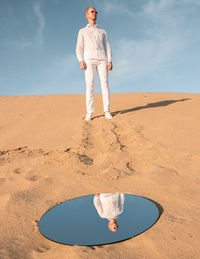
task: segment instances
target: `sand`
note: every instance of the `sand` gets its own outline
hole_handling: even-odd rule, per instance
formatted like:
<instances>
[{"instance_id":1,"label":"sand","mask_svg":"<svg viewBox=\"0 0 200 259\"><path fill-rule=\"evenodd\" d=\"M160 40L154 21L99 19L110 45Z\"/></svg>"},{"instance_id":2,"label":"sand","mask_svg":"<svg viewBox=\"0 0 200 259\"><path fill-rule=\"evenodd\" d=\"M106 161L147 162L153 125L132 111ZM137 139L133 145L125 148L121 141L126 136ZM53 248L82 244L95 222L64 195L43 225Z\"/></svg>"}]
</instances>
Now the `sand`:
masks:
<instances>
[{"instance_id":1,"label":"sand","mask_svg":"<svg viewBox=\"0 0 200 259\"><path fill-rule=\"evenodd\" d=\"M199 244L200 240L200 208L199 204L200 192L200 94L170 93L129 93L125 94L111 94L111 111L114 115L113 120L106 120L102 112L102 102L101 95L95 95L95 118L87 123L83 119L85 115L85 95L17 96L0 96L0 259L15 259L96 258L163 258L200 258ZM70 246L58 244L43 237L38 230L37 223L44 212L62 201L83 195L100 193L103 192L122 192L144 196L160 204L161 216L154 226L142 234L129 240L111 245L88 247Z\"/></svg>"}]
</instances>

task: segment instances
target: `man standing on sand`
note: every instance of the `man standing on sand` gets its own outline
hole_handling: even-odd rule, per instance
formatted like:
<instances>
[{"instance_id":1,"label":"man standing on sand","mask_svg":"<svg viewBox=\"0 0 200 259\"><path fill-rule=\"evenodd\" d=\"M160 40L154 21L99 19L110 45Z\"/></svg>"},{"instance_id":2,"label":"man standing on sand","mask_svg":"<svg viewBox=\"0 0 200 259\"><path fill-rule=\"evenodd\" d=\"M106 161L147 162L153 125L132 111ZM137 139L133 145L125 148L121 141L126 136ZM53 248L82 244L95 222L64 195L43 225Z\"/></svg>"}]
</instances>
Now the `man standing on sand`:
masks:
<instances>
[{"instance_id":1,"label":"man standing on sand","mask_svg":"<svg viewBox=\"0 0 200 259\"><path fill-rule=\"evenodd\" d=\"M79 30L76 48L76 55L78 60L80 64L80 69L85 70L86 92L86 103L87 113L85 119L87 121L92 119L92 115L94 111L94 85L96 70L98 74L102 91L104 109L105 117L110 120L113 117L110 113L110 95L108 81L108 70L112 70L112 57L110 45L105 30L101 29L96 23L97 15L97 10L91 6L86 9L85 14L88 21L87 26Z\"/></svg>"}]
</instances>

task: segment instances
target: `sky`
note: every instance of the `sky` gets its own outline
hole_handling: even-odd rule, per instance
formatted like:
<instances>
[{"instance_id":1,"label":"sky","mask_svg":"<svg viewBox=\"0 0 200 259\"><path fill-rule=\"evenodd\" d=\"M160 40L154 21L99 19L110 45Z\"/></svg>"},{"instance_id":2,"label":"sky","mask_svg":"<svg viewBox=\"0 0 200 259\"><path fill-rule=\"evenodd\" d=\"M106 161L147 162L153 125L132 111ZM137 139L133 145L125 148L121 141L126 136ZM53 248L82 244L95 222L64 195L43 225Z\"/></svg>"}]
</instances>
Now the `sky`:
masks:
<instances>
[{"instance_id":1,"label":"sky","mask_svg":"<svg viewBox=\"0 0 200 259\"><path fill-rule=\"evenodd\" d=\"M80 94L85 93L85 83L84 72L80 68L75 53L78 30L86 26L85 9L89 6L94 6L98 12L97 23L100 27L106 30L112 50L113 62L113 70L109 72L109 83L111 93L132 92L171 92L200 93L200 14L200 0L89 0L0 0L0 96L32 95L67 94ZM95 92L100 94L101 90L97 76Z\"/></svg>"}]
</instances>

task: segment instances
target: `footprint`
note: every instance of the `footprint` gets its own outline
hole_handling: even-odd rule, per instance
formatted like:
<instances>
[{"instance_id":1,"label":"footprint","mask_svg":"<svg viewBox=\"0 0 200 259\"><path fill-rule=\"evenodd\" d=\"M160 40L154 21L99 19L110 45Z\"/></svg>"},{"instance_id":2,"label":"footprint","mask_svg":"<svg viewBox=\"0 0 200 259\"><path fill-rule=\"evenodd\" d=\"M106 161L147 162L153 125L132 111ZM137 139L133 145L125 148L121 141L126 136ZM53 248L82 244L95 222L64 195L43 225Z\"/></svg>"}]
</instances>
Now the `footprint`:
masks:
<instances>
[{"instance_id":1,"label":"footprint","mask_svg":"<svg viewBox=\"0 0 200 259\"><path fill-rule=\"evenodd\" d=\"M117 126L114 122L111 122L112 126L113 124L113 129L111 129L111 131L115 136L117 145L119 146L120 150L123 150L126 146L125 145L121 143L120 139L120 135L116 132Z\"/></svg>"},{"instance_id":2,"label":"footprint","mask_svg":"<svg viewBox=\"0 0 200 259\"><path fill-rule=\"evenodd\" d=\"M44 175L36 173L34 170L32 170L28 172L25 178L27 181L35 182L39 180L44 177Z\"/></svg>"},{"instance_id":3,"label":"footprint","mask_svg":"<svg viewBox=\"0 0 200 259\"><path fill-rule=\"evenodd\" d=\"M178 170L177 172L176 170L172 168L168 168L161 165L158 165L158 168L165 170L166 170L166 174L167 172L170 176L171 175L179 176Z\"/></svg>"},{"instance_id":4,"label":"footprint","mask_svg":"<svg viewBox=\"0 0 200 259\"><path fill-rule=\"evenodd\" d=\"M118 169L119 168L111 167L113 168L108 168L104 170L103 171L103 175L104 175L109 178L112 178L113 180L117 180L124 177L129 176L132 174L127 171Z\"/></svg>"},{"instance_id":5,"label":"footprint","mask_svg":"<svg viewBox=\"0 0 200 259\"><path fill-rule=\"evenodd\" d=\"M38 220L34 220L33 223L32 230L33 232L37 232L38 230Z\"/></svg>"},{"instance_id":6,"label":"footprint","mask_svg":"<svg viewBox=\"0 0 200 259\"><path fill-rule=\"evenodd\" d=\"M179 218L172 215L167 215L168 220L169 220L173 222L180 223L178 224L183 224L187 221L183 218L179 217Z\"/></svg>"},{"instance_id":7,"label":"footprint","mask_svg":"<svg viewBox=\"0 0 200 259\"><path fill-rule=\"evenodd\" d=\"M3 178L0 178L0 183L6 182L4 181L7 179Z\"/></svg>"},{"instance_id":8,"label":"footprint","mask_svg":"<svg viewBox=\"0 0 200 259\"><path fill-rule=\"evenodd\" d=\"M12 194L12 200L19 202L22 201L27 202L31 202L35 201L38 197L32 192L28 190L24 190L26 191L15 192L17 193Z\"/></svg>"},{"instance_id":9,"label":"footprint","mask_svg":"<svg viewBox=\"0 0 200 259\"><path fill-rule=\"evenodd\" d=\"M78 154L77 155L80 161L81 162L87 165L92 165L93 163L93 159L88 156L83 154L84 155Z\"/></svg>"},{"instance_id":10,"label":"footprint","mask_svg":"<svg viewBox=\"0 0 200 259\"><path fill-rule=\"evenodd\" d=\"M17 168L12 172L16 174L18 174L16 175L22 174L26 172L26 169L24 168Z\"/></svg>"},{"instance_id":11,"label":"footprint","mask_svg":"<svg viewBox=\"0 0 200 259\"><path fill-rule=\"evenodd\" d=\"M129 162L127 163L126 164L127 168L129 169L131 173L135 173L135 171L131 166Z\"/></svg>"},{"instance_id":12,"label":"footprint","mask_svg":"<svg viewBox=\"0 0 200 259\"><path fill-rule=\"evenodd\" d=\"M32 176L26 177L25 179L29 181L33 181L33 182L38 180L40 177L38 175L34 175Z\"/></svg>"},{"instance_id":13,"label":"footprint","mask_svg":"<svg viewBox=\"0 0 200 259\"><path fill-rule=\"evenodd\" d=\"M18 168L14 169L13 173L17 175L24 175L26 172L26 176L24 178L25 180L33 182L38 181L42 176L39 175L34 173L31 169L31 172L30 169L26 168ZM10 180L14 179L11 176Z\"/></svg>"},{"instance_id":14,"label":"footprint","mask_svg":"<svg viewBox=\"0 0 200 259\"><path fill-rule=\"evenodd\" d=\"M39 253L43 253L47 252L50 248L46 246L40 246L42 247L38 247L34 250Z\"/></svg>"},{"instance_id":15,"label":"footprint","mask_svg":"<svg viewBox=\"0 0 200 259\"><path fill-rule=\"evenodd\" d=\"M0 156L2 156L8 152L6 151L0 151Z\"/></svg>"},{"instance_id":16,"label":"footprint","mask_svg":"<svg viewBox=\"0 0 200 259\"><path fill-rule=\"evenodd\" d=\"M179 181L180 181L180 177L179 172L172 168L170 168L160 165L155 165L155 166L149 175L149 179L150 178L154 181L159 183L163 183L164 180L165 182L165 184L170 184L170 187L172 187L172 184L176 184L178 180Z\"/></svg>"},{"instance_id":17,"label":"footprint","mask_svg":"<svg viewBox=\"0 0 200 259\"><path fill-rule=\"evenodd\" d=\"M83 127L82 134L82 138L81 143L79 147L80 148L88 149L92 144L90 141L90 137L89 128L92 126L87 123L85 125L85 122Z\"/></svg>"},{"instance_id":18,"label":"footprint","mask_svg":"<svg viewBox=\"0 0 200 259\"><path fill-rule=\"evenodd\" d=\"M79 171L76 171L77 174L82 175L86 175L86 173L78 170Z\"/></svg>"}]
</instances>

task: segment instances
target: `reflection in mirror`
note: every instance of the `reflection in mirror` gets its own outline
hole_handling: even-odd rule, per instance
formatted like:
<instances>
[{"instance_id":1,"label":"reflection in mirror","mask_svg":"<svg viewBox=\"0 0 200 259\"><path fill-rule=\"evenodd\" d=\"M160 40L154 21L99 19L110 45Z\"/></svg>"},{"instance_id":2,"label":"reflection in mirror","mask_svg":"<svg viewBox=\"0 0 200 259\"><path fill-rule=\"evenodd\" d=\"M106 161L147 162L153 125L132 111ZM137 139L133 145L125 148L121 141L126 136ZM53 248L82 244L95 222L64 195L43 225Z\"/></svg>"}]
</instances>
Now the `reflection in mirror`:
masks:
<instances>
[{"instance_id":1,"label":"reflection in mirror","mask_svg":"<svg viewBox=\"0 0 200 259\"><path fill-rule=\"evenodd\" d=\"M159 219L159 211L157 205L152 201L146 198L135 195L119 193L97 193L99 194L88 195L68 200L48 210L41 218L38 224L39 230L42 235L51 240L59 243L71 245L90 246L113 243L128 239L140 234L150 228Z\"/></svg>"},{"instance_id":2,"label":"reflection in mirror","mask_svg":"<svg viewBox=\"0 0 200 259\"><path fill-rule=\"evenodd\" d=\"M124 194L122 193L99 193L94 196L94 204L97 211L100 217L105 218L107 218L109 222L108 223L108 229L113 232L115 232L118 230L117 217L123 212L124 200Z\"/></svg>"}]
</instances>

